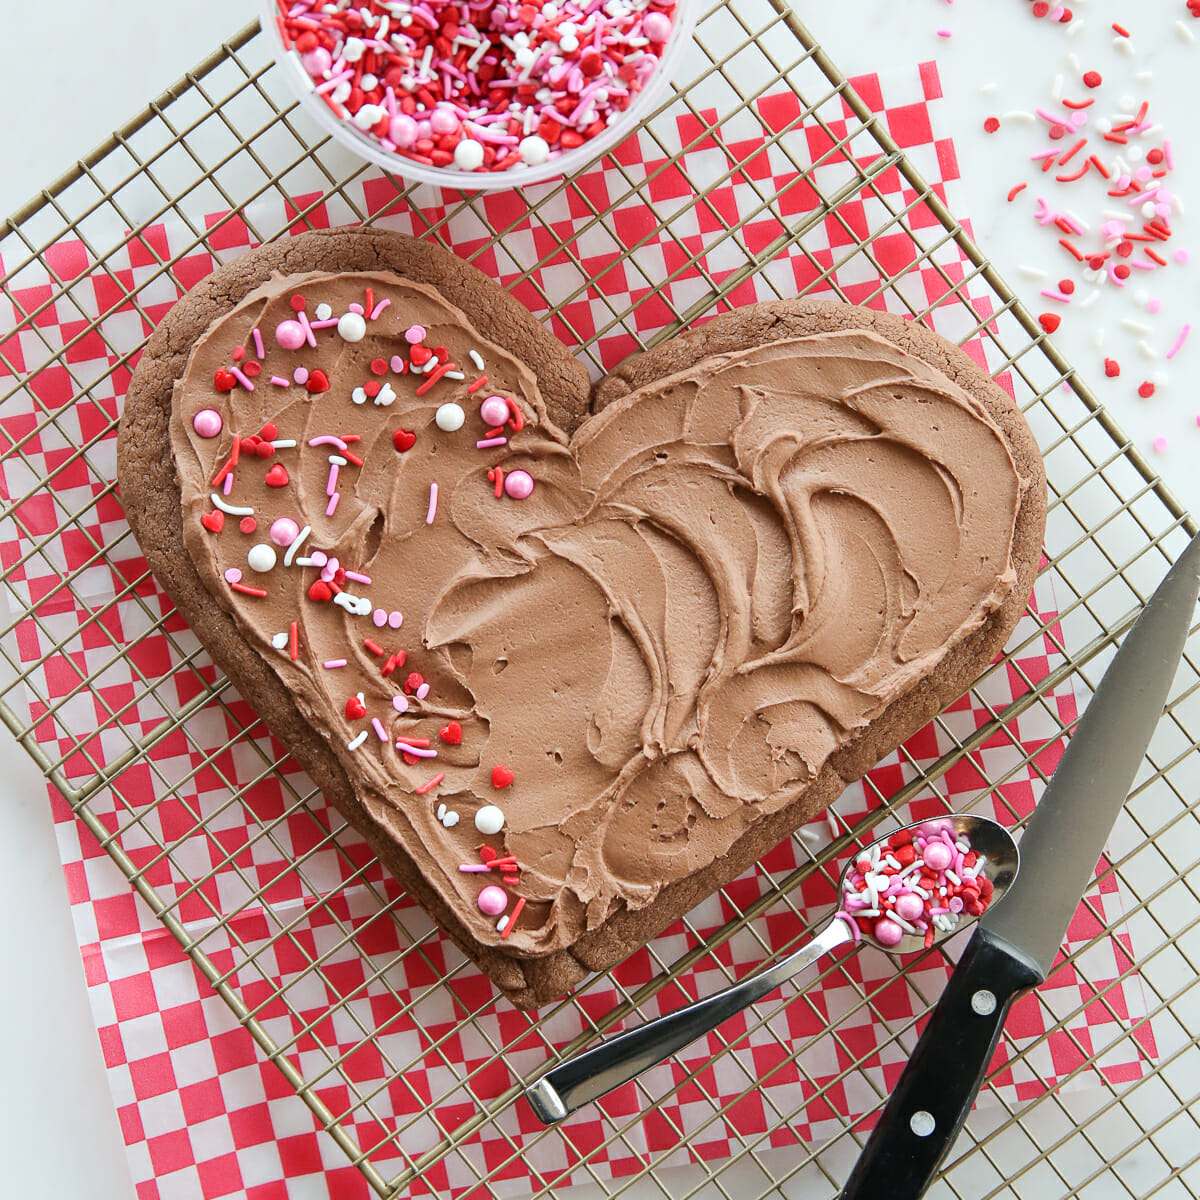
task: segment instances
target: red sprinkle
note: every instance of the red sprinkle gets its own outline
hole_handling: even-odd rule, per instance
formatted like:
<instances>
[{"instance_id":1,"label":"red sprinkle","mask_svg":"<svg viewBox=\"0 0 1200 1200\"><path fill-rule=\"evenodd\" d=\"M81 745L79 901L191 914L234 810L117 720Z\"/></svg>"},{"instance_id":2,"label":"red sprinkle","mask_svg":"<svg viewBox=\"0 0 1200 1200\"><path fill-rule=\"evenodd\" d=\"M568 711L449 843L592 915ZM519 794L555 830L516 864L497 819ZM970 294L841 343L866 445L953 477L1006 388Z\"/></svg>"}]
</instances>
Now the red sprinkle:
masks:
<instances>
[{"instance_id":1,"label":"red sprinkle","mask_svg":"<svg viewBox=\"0 0 1200 1200\"><path fill-rule=\"evenodd\" d=\"M1061 292L1067 295L1072 295L1076 288L1075 282L1070 279L1063 279L1058 282L1058 287Z\"/></svg>"},{"instance_id":2,"label":"red sprinkle","mask_svg":"<svg viewBox=\"0 0 1200 1200\"><path fill-rule=\"evenodd\" d=\"M381 656L385 654L384 648L370 639L364 639L363 644L366 649L377 656Z\"/></svg>"},{"instance_id":3,"label":"red sprinkle","mask_svg":"<svg viewBox=\"0 0 1200 1200\"><path fill-rule=\"evenodd\" d=\"M1101 74L1094 70L1088 70L1082 77L1082 82L1090 89L1098 88L1102 84L1103 80Z\"/></svg>"},{"instance_id":4,"label":"red sprinkle","mask_svg":"<svg viewBox=\"0 0 1200 1200\"><path fill-rule=\"evenodd\" d=\"M1110 378L1114 378L1119 376L1122 371L1118 362L1111 358L1105 358L1104 365L1105 375Z\"/></svg>"},{"instance_id":5,"label":"red sprinkle","mask_svg":"<svg viewBox=\"0 0 1200 1200\"><path fill-rule=\"evenodd\" d=\"M1131 36L1128 30L1118 23L1114 22L1111 27L1118 36L1127 38Z\"/></svg>"},{"instance_id":6,"label":"red sprinkle","mask_svg":"<svg viewBox=\"0 0 1200 1200\"><path fill-rule=\"evenodd\" d=\"M1149 381L1145 381L1139 385L1137 392L1138 396L1144 399L1152 398L1155 393L1155 385Z\"/></svg>"},{"instance_id":7,"label":"red sprinkle","mask_svg":"<svg viewBox=\"0 0 1200 1200\"><path fill-rule=\"evenodd\" d=\"M1052 313L1043 313L1038 318L1041 326L1046 332L1051 334L1057 330L1061 323L1061 319L1059 315Z\"/></svg>"},{"instance_id":8,"label":"red sprinkle","mask_svg":"<svg viewBox=\"0 0 1200 1200\"><path fill-rule=\"evenodd\" d=\"M1019 193L1027 187L1027 183L1023 182L1015 186L1008 192L1007 199L1011 203Z\"/></svg>"},{"instance_id":9,"label":"red sprinkle","mask_svg":"<svg viewBox=\"0 0 1200 1200\"><path fill-rule=\"evenodd\" d=\"M257 520L252 516L248 516L243 518L239 524L240 531L244 534L250 534L255 532L257 528Z\"/></svg>"},{"instance_id":10,"label":"red sprinkle","mask_svg":"<svg viewBox=\"0 0 1200 1200\"><path fill-rule=\"evenodd\" d=\"M298 622L294 620L290 622L289 631L289 650L290 658L294 661L298 659L299 643L298 626Z\"/></svg>"},{"instance_id":11,"label":"red sprinkle","mask_svg":"<svg viewBox=\"0 0 1200 1200\"><path fill-rule=\"evenodd\" d=\"M507 939L526 903L525 897L519 897L512 913L504 927L501 936L503 941Z\"/></svg>"},{"instance_id":12,"label":"red sprinkle","mask_svg":"<svg viewBox=\"0 0 1200 1200\"><path fill-rule=\"evenodd\" d=\"M267 596L268 592L264 589L256 588L240 583L234 583L230 585L232 589L240 593L254 597L263 598Z\"/></svg>"},{"instance_id":13,"label":"red sprinkle","mask_svg":"<svg viewBox=\"0 0 1200 1200\"><path fill-rule=\"evenodd\" d=\"M996 133L1000 128L1000 120L994 116L990 116L985 119L983 127L986 133Z\"/></svg>"},{"instance_id":14,"label":"red sprinkle","mask_svg":"<svg viewBox=\"0 0 1200 1200\"><path fill-rule=\"evenodd\" d=\"M415 794L424 795L438 785L445 777L444 772L439 772L419 787L415 789Z\"/></svg>"}]
</instances>

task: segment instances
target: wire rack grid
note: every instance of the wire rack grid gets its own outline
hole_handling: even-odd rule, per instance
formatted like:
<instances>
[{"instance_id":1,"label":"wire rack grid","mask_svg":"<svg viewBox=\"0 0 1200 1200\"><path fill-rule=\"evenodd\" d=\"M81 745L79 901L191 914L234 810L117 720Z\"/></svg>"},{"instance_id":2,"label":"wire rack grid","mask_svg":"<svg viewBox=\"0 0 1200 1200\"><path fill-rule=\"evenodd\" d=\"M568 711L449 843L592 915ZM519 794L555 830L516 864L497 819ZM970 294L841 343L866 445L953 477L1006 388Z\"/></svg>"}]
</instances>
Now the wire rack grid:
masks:
<instances>
[{"instance_id":1,"label":"wire rack grid","mask_svg":"<svg viewBox=\"0 0 1200 1200\"><path fill-rule=\"evenodd\" d=\"M602 1136L576 1145L571 1124L547 1132L514 1115L522 1079L551 1054L571 1053L656 1000L689 998L693 969L728 979L724 948L747 937L763 956L787 952L812 924L801 894L851 842L921 795L947 804L949 773L973 770L975 803L998 796L1023 769L1043 784L1050 768L1010 731L1031 710L1067 732L1052 693L1069 682L1085 700L1145 598L1194 527L865 103L782 0L739 0L714 6L698 23L690 78L641 131L662 157L644 167L612 160L619 186L603 203L571 179L518 195L507 224L478 196L427 204L386 177L387 199L368 211L354 186L365 170L311 130L276 78L266 41L251 25L0 228L1 290L15 314L13 335L0 346L5 404L33 396L34 419L3 444L8 490L0 517L19 533L23 554L2 564L13 615L0 632L9 677L0 692L0 716L221 997L381 1197L421 1190L448 1161L483 1193L500 1192L512 1165L552 1148L583 1194L735 1197L833 1194L884 1098L877 1083L859 1122L842 1117L835 1137L774 1153L770 1136L834 1093L809 1081L804 1061L819 1037L835 1039L849 1080L869 1055L834 1028L791 1039L785 1017L804 998L793 991L759 1004L743 1027L709 1046L744 1072L740 1100L764 1080L737 1057L743 1038L764 1029L779 1051L768 1074L790 1068L801 1081L790 1108L772 1092L766 1134L736 1133L732 1158L686 1153L735 1106L690 1074L708 1114L672 1131L677 1152L639 1153L634 1130L668 1098L641 1083L634 1111L602 1111ZM651 979L628 987L618 970L537 1013L489 1023L497 1001L461 986L463 963L447 960L433 926L402 898L228 685L152 586L114 509L111 440L121 387L154 320L194 279L194 261L222 257L239 222L252 243L312 225L331 208L363 224L401 213L444 242L452 225L478 232L453 248L485 269L501 261L518 291L600 374L606 340L644 347L745 296L793 295L796 285L891 307L982 347L989 368L1013 388L1043 448L1051 487L1045 574L1053 577L1060 614L1051 625L1031 613L1005 658L989 670L1019 677L1018 698L998 709L978 684L971 699L986 718L971 730L939 717L940 754L925 760L902 751L903 785L888 791L868 776L870 808L821 849L794 838L800 866L780 876L759 865L755 893L724 889L721 922L709 930L686 918L683 937L650 947ZM1122 886L1138 954L1090 998L1120 1022L1119 987L1136 974L1147 995L1146 1013L1119 1034L1132 1045L1152 1025L1157 1052L1134 1077L1116 1081L1095 1070L1093 1048L1077 1040L1078 1063L1047 1082L1037 1056L1045 1038L1068 1027L1076 1012L1053 1010L1039 1039L1005 1038L1008 1066L1024 1062L1037 1094L1022 1106L1000 1093L995 1070L935 1194L964 1197L1200 1195L1198 1090L1200 818L1193 807L1200 714L1199 644L1194 636L1168 708L1100 874ZM806 160L780 130L763 124L751 152L722 141L702 172L685 169L683 153L711 136L712 114L690 100L702 83L723 97L720 119L759 119L758 99L786 87L798 100L789 126L821 131ZM467 1102L455 1123L429 1116L438 1106L404 1086L411 1063L387 1035L420 1019L428 994L455 1004L454 1026L426 1032L411 1060L441 1059L443 1095ZM576 235L607 235L633 298L590 325L576 314L597 270L557 236L566 211ZM328 964L345 947L360 948L367 979L387 989L396 965L427 967L425 992L397 994L382 1024L360 1010L361 984L341 984ZM233 810L253 828L249 846L268 844L288 860L286 902L244 866L244 846L197 861L195 840L214 842ZM915 1019L894 1020L880 988L858 987L857 1007L887 1030L884 1044L902 1058L915 1039ZM76 276L51 251L68 234L87 249L89 279L105 283L111 309L80 304ZM1020 653L1044 637L1058 650L1057 666L1035 679L1023 672ZM1097 911L1094 932L1075 945L1064 966L1087 977L1087 951L1106 935ZM655 179L676 172L685 186L676 205L649 205ZM101 338L108 371L81 375L74 350ZM32 595L22 571L52 559L58 582ZM787 158L788 179L763 175L749 158L768 150ZM384 1060L383 1082L363 1083L354 1059L372 1049ZM552 292L537 271L564 253L574 272ZM167 253L152 231L166 218L180 225L187 243ZM63 448L51 472L38 473L31 447L55 439ZM62 340L43 333L51 306L78 314ZM626 1150L634 1166L618 1177L595 1169L600 1155ZM637 236L615 220L624 205L647 200ZM30 267L52 281L40 299L17 294ZM936 307L906 285L916 272L936 279ZM384 928L400 948L382 957L366 948L369 935ZM478 1052L465 1069L447 1047L470 1033ZM224 798L203 806L186 797L203 776ZM133 689L105 688L109 664L132 670ZM468 1151L483 1131L505 1150L484 1160ZM684 146L672 142L661 115L696 131ZM53 372L68 381L66 405L46 396ZM813 249L815 230L840 232L831 254ZM534 1195L552 1194L562 1174L535 1174ZM280 803L264 814L254 789L269 782ZM137 315L119 338L107 316L118 308ZM32 621L42 649L31 661L20 638ZM739 186L736 211L712 198L731 181ZM913 249L899 266L885 247L898 236ZM338 887L320 874L322 855L339 861ZM767 915L788 915L787 937L770 936ZM511 244L520 221L548 237ZM76 546L69 565L53 560L66 533ZM138 653L153 638L169 648L166 661ZM241 918L261 916L266 934L247 938ZM77 423L73 410L94 400L99 419ZM68 596L89 616L59 623ZM55 511L48 527L29 518L38 501ZM166 747L186 749L186 769L173 769ZM665 244L673 253L647 264L642 251ZM135 247L136 273L112 265ZM95 572L105 567L109 593L97 598ZM82 643L104 662L79 666ZM294 822L308 824L307 844L298 849ZM680 230L703 228L702 250ZM499 1064L508 1083L487 1092ZM353 884L360 908L338 899ZM845 278L870 281L850 296Z\"/></svg>"}]
</instances>

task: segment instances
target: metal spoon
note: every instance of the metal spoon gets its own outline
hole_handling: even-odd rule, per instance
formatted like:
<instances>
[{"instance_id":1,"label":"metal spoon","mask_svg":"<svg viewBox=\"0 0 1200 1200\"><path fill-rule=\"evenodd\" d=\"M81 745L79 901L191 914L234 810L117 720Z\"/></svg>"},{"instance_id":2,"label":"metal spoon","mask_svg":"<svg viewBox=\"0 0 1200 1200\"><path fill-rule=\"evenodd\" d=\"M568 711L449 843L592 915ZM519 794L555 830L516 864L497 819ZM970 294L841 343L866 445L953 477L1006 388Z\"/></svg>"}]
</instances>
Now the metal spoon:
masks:
<instances>
[{"instance_id":1,"label":"metal spoon","mask_svg":"<svg viewBox=\"0 0 1200 1200\"><path fill-rule=\"evenodd\" d=\"M839 946L858 938L858 927L836 914L809 942L770 967L722 991L610 1039L557 1066L526 1088L525 1095L537 1115L545 1124L553 1124L669 1057L746 1007L765 996ZM949 817L955 835L987 860L982 871L993 883L992 905L999 901L1015 879L1019 863L1016 844L1003 826L987 818L957 814ZM894 954L912 953L924 949L924 934L905 932L896 945L885 945L865 932L861 938ZM839 898L846 897L850 872L858 860L889 839L883 838L856 853L847 861L839 885ZM953 929L934 929L935 943L969 926L976 918L963 913ZM927 822L918 822L904 828L914 832Z\"/></svg>"}]
</instances>

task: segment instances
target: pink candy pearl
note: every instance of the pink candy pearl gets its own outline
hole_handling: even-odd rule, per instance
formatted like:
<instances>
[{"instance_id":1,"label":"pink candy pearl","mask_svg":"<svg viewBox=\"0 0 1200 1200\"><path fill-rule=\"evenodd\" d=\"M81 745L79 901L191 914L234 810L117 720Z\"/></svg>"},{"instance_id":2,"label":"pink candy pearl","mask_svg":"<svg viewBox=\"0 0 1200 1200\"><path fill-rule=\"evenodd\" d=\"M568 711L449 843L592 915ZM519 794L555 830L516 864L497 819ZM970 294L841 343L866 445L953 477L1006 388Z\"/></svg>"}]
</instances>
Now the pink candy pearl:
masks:
<instances>
[{"instance_id":1,"label":"pink candy pearl","mask_svg":"<svg viewBox=\"0 0 1200 1200\"><path fill-rule=\"evenodd\" d=\"M671 21L666 15L658 12L650 12L645 17L642 24L642 31L646 37L655 42L665 42L671 33Z\"/></svg>"},{"instance_id":2,"label":"pink candy pearl","mask_svg":"<svg viewBox=\"0 0 1200 1200\"><path fill-rule=\"evenodd\" d=\"M406 341L411 345L417 345L421 343L427 335L426 329L420 325L411 325L405 332L404 336Z\"/></svg>"},{"instance_id":3,"label":"pink candy pearl","mask_svg":"<svg viewBox=\"0 0 1200 1200\"><path fill-rule=\"evenodd\" d=\"M417 139L417 123L411 116L404 114L398 114L391 122L389 133L390 140L402 149L409 149L414 145Z\"/></svg>"},{"instance_id":4,"label":"pink candy pearl","mask_svg":"<svg viewBox=\"0 0 1200 1200\"><path fill-rule=\"evenodd\" d=\"M215 438L222 432L223 422L221 415L217 411L210 409L204 409L196 413L193 419L193 427L198 436L205 438Z\"/></svg>"},{"instance_id":5,"label":"pink candy pearl","mask_svg":"<svg viewBox=\"0 0 1200 1200\"><path fill-rule=\"evenodd\" d=\"M952 849L940 840L929 844L925 849L923 855L923 862L934 871L943 871L952 864L954 857Z\"/></svg>"},{"instance_id":6,"label":"pink candy pearl","mask_svg":"<svg viewBox=\"0 0 1200 1200\"><path fill-rule=\"evenodd\" d=\"M502 426L508 420L509 414L508 405L502 397L493 395L486 398L480 406L480 415L485 424L490 427Z\"/></svg>"},{"instance_id":7,"label":"pink candy pearl","mask_svg":"<svg viewBox=\"0 0 1200 1200\"><path fill-rule=\"evenodd\" d=\"M878 944L889 947L898 945L902 938L904 933L903 929L893 921L886 917L882 917L874 924L873 935Z\"/></svg>"},{"instance_id":8,"label":"pink candy pearl","mask_svg":"<svg viewBox=\"0 0 1200 1200\"><path fill-rule=\"evenodd\" d=\"M493 916L497 916L504 912L508 905L508 897L503 888L495 885L489 885L481 890L478 896L477 901L480 910L486 914Z\"/></svg>"},{"instance_id":9,"label":"pink candy pearl","mask_svg":"<svg viewBox=\"0 0 1200 1200\"><path fill-rule=\"evenodd\" d=\"M332 58L328 50L323 47L317 47L304 54L301 61L306 71L313 76L320 76L332 66Z\"/></svg>"},{"instance_id":10,"label":"pink candy pearl","mask_svg":"<svg viewBox=\"0 0 1200 1200\"><path fill-rule=\"evenodd\" d=\"M272 542L281 547L287 547L293 542L300 532L297 522L290 518L279 518L272 523L269 530L269 536Z\"/></svg>"},{"instance_id":11,"label":"pink candy pearl","mask_svg":"<svg viewBox=\"0 0 1200 1200\"><path fill-rule=\"evenodd\" d=\"M281 347L288 350L297 350L306 343L306 335L303 327L298 321L286 320L278 324L275 331L276 340Z\"/></svg>"},{"instance_id":12,"label":"pink candy pearl","mask_svg":"<svg viewBox=\"0 0 1200 1200\"><path fill-rule=\"evenodd\" d=\"M516 500L522 500L528 497L534 489L534 480L528 472L519 469L509 472L504 478L504 490L509 497Z\"/></svg>"},{"instance_id":13,"label":"pink candy pearl","mask_svg":"<svg viewBox=\"0 0 1200 1200\"><path fill-rule=\"evenodd\" d=\"M432 132L439 135L445 135L453 133L459 128L460 122L451 109L440 107L434 110L429 119Z\"/></svg>"},{"instance_id":14,"label":"pink candy pearl","mask_svg":"<svg viewBox=\"0 0 1200 1200\"><path fill-rule=\"evenodd\" d=\"M894 906L895 913L904 920L911 922L921 918L924 912L924 905L922 900L919 896L910 893L902 895L896 898Z\"/></svg>"}]
</instances>

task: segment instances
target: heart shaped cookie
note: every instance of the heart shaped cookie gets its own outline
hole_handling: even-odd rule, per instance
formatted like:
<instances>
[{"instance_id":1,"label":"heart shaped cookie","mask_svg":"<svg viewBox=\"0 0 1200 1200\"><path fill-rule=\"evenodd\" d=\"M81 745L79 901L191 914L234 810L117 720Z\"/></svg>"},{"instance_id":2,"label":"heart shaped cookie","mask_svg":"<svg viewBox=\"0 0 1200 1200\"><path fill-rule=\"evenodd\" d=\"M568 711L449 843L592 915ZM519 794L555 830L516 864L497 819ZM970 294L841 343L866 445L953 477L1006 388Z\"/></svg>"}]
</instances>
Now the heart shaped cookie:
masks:
<instances>
[{"instance_id":1,"label":"heart shaped cookie","mask_svg":"<svg viewBox=\"0 0 1200 1200\"><path fill-rule=\"evenodd\" d=\"M962 690L1006 639L1029 593L1044 521L1044 477L1033 440L1013 404L956 350L923 329L865 310L806 302L755 307L717 320L629 363L590 394L581 369L508 295L439 250L395 235L339 233L265 247L217 273L177 305L149 345L129 392L119 447L121 493L152 568L222 666L387 863L517 1004L536 1003L626 953L776 843Z\"/></svg>"}]
</instances>

